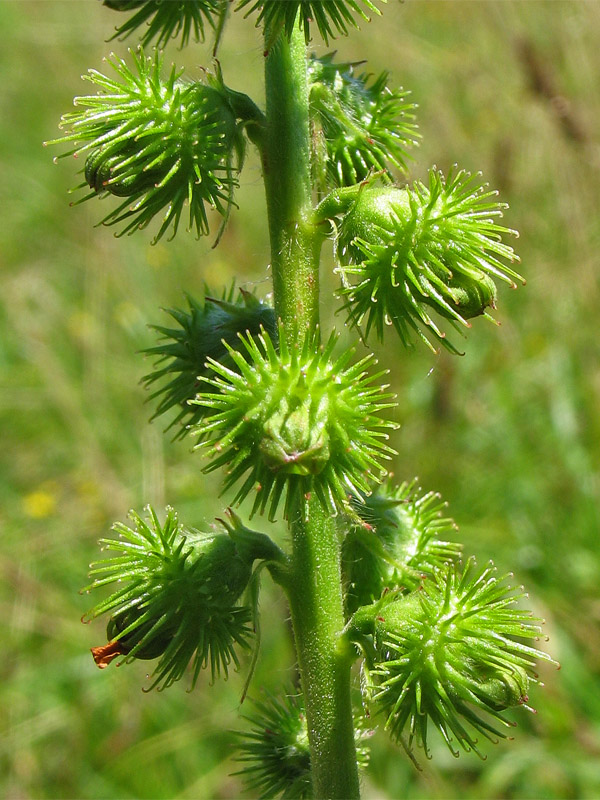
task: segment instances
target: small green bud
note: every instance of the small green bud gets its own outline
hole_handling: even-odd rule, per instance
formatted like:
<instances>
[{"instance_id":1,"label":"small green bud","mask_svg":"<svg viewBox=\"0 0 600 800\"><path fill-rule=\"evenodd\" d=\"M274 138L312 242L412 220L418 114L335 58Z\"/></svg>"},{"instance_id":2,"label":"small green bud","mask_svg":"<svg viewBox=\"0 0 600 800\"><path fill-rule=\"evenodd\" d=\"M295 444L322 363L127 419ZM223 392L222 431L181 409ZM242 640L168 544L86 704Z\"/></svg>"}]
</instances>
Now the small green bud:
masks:
<instances>
[{"instance_id":1,"label":"small green bud","mask_svg":"<svg viewBox=\"0 0 600 800\"><path fill-rule=\"evenodd\" d=\"M493 678L486 680L480 684L476 693L489 707L497 711L501 711L516 706L524 704L528 701L529 678L525 670L521 667L515 666L512 672L504 672Z\"/></svg>"},{"instance_id":2,"label":"small green bud","mask_svg":"<svg viewBox=\"0 0 600 800\"><path fill-rule=\"evenodd\" d=\"M127 158L134 153L129 147L123 154L107 155L108 151L102 149L94 150L86 159L84 170L85 179L90 188L98 192L109 192L116 196L130 197L140 192L144 192L154 187L160 178L160 174L156 172L141 171L136 173L129 171L124 176L120 175L120 167Z\"/></svg>"},{"instance_id":3,"label":"small green bud","mask_svg":"<svg viewBox=\"0 0 600 800\"><path fill-rule=\"evenodd\" d=\"M97 192L103 191L105 185L111 177L110 165L100 150L96 150L88 156L85 163L84 172L85 179L88 185Z\"/></svg>"},{"instance_id":4,"label":"small green bud","mask_svg":"<svg viewBox=\"0 0 600 800\"><path fill-rule=\"evenodd\" d=\"M497 294L495 284L489 276L482 272L468 277L456 275L447 281L447 290L457 310L464 319L470 319L484 314L487 308L495 308ZM452 319L451 315L428 298L424 301L433 307L442 315Z\"/></svg>"},{"instance_id":5,"label":"small green bud","mask_svg":"<svg viewBox=\"0 0 600 800\"><path fill-rule=\"evenodd\" d=\"M386 325L394 325L404 345L411 345L413 333L434 349L427 335L432 336L452 352L458 352L431 316L431 309L450 321L456 330L470 327L469 319L481 315L489 316L485 309L495 307L496 289L493 278L498 278L515 287L514 281L523 279L500 260L511 262L517 259L512 248L501 242L501 235L514 232L497 224L494 218L502 214L503 205L491 199L496 194L474 183L474 178L461 171L452 171L446 179L439 171L430 170L428 187L420 182L405 188L365 185L348 194L343 206L347 209L338 226L336 252L344 287L342 293L350 320L358 325L365 323L367 335L373 326L381 340Z\"/></svg>"},{"instance_id":6,"label":"small green bud","mask_svg":"<svg viewBox=\"0 0 600 800\"><path fill-rule=\"evenodd\" d=\"M152 636L151 633L153 625L151 621L135 626L140 614L130 610L120 612L109 619L107 626L107 640L111 642L118 640L119 654L127 655L135 648L135 658L142 660L152 660L162 656L173 640L176 628L162 629L158 635ZM126 635L122 632L134 625L133 633Z\"/></svg>"}]
</instances>

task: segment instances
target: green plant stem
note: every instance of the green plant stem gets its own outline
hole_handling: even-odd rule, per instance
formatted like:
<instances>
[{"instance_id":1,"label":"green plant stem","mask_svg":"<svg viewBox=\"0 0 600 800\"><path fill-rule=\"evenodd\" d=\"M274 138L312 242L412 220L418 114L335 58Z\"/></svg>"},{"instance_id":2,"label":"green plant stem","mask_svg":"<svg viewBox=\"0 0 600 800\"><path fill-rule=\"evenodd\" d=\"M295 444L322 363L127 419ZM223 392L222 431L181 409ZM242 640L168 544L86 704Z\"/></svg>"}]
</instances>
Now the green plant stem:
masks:
<instances>
[{"instance_id":1,"label":"green plant stem","mask_svg":"<svg viewBox=\"0 0 600 800\"><path fill-rule=\"evenodd\" d=\"M316 224L322 223L334 218L340 214L347 213L353 204L366 184L366 181L355 185L332 190L318 205L314 212L313 218Z\"/></svg>"},{"instance_id":2,"label":"green plant stem","mask_svg":"<svg viewBox=\"0 0 600 800\"><path fill-rule=\"evenodd\" d=\"M340 637L343 623L339 542L335 522L316 501L310 507L311 516L307 522L298 521L292 526L293 546L293 571L288 594L306 708L311 757L313 797L323 799L343 798L347 800L359 797L359 788L350 687L350 671L354 656L349 654Z\"/></svg>"},{"instance_id":3,"label":"green plant stem","mask_svg":"<svg viewBox=\"0 0 600 800\"><path fill-rule=\"evenodd\" d=\"M283 323L288 344L294 345L298 337L319 323L319 280L318 265L322 238L316 235L312 215L312 202L306 62L306 50L303 37L295 34L290 42L281 35L273 45L265 61L266 114L267 118L265 140L262 152L264 179L267 199L275 309Z\"/></svg>"},{"instance_id":4,"label":"green plant stem","mask_svg":"<svg viewBox=\"0 0 600 800\"><path fill-rule=\"evenodd\" d=\"M340 634L344 626L339 537L335 522L314 499L309 505L309 518L290 521L293 547L288 592L308 723L314 798L359 798L359 788L350 689L351 658L340 649ZM310 161L306 53L303 33L296 29L289 42L281 35L266 57L266 131L263 152L263 167L268 210L275 308L284 325L285 336L290 347L297 346L306 331L313 330L319 321L319 256L322 239L313 222Z\"/></svg>"}]
</instances>

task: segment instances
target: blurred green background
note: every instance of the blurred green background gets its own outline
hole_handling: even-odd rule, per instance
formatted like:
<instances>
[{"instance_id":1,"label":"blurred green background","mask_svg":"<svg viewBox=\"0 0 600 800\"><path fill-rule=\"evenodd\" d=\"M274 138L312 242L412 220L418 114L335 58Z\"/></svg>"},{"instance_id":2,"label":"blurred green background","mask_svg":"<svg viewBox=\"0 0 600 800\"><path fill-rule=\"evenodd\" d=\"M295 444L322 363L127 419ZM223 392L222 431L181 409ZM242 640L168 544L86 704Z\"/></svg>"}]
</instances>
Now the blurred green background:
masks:
<instances>
[{"instance_id":1,"label":"blurred green background","mask_svg":"<svg viewBox=\"0 0 600 800\"><path fill-rule=\"evenodd\" d=\"M189 695L184 681L164 693L142 694L147 664L97 671L88 648L104 641L103 623L79 624L91 601L79 593L101 536L132 507L174 505L185 523L203 528L220 512L217 483L201 475L202 457L163 433L161 421L148 426L151 409L138 379L151 367L137 351L154 343L146 324L167 321L160 307L182 305L184 289L201 296L204 280L217 288L234 278L263 295L269 291L264 203L258 162L252 153L241 179L239 206L217 251L185 234L151 248L149 232L115 240L110 229L94 228L105 207L95 201L70 209L67 190L80 181L71 161L51 162L60 150L40 145L57 135L58 116L71 108L72 96L89 91L79 76L112 50L122 54L132 42L107 44L118 16L93 1L22 0L0 3L1 137L0 224L0 524L1 534L0 795L9 798L233 798L243 793L231 758L243 673L211 687L206 679ZM487 761L464 755L455 761L441 744L419 773L380 731L373 739L372 766L364 782L364 798L595 798L600 796L600 525L599 310L600 180L600 4L596 2L389 2L383 17L335 44L342 59L369 59L369 70L390 69L394 82L414 91L423 138L410 177L422 177L430 164L479 170L510 204L505 224L522 232L516 246L529 284L516 292L501 289L498 328L478 319L465 344L465 358L403 352L392 335L379 353L399 393L396 474L399 480L418 475L423 488L442 491L468 551L495 562L527 587L533 609L546 620L549 649L563 669L543 668L544 688L531 692L537 716L518 711L514 741L486 747ZM283 603L265 580L262 602L264 641L252 692L288 685L294 674ZM235 14L220 55L227 83L261 100L262 45L252 23ZM172 48L167 55L197 78L209 63L208 47ZM323 318L333 325L332 277L324 273Z\"/></svg>"}]
</instances>

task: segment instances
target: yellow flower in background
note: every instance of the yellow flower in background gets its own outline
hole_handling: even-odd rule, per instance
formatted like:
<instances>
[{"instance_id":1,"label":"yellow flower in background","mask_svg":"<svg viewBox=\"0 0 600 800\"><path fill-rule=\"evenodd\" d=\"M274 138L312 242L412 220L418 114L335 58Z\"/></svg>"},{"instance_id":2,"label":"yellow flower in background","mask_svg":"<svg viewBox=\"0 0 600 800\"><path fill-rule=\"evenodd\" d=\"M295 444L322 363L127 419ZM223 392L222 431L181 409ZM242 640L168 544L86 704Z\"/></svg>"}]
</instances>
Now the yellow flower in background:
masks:
<instances>
[{"instance_id":1,"label":"yellow flower in background","mask_svg":"<svg viewBox=\"0 0 600 800\"><path fill-rule=\"evenodd\" d=\"M22 500L23 510L25 515L33 519L43 519L55 513L57 504L57 487L55 483L51 482L46 482L37 489L25 495Z\"/></svg>"}]
</instances>

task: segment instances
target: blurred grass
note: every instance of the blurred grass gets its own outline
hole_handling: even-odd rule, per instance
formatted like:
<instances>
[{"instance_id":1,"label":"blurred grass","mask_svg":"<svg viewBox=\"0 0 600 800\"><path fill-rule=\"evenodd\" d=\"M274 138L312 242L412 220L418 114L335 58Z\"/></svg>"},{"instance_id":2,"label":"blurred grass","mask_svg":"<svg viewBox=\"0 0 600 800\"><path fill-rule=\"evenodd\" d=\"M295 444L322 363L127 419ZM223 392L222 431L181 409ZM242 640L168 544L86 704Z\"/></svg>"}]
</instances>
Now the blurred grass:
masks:
<instances>
[{"instance_id":1,"label":"blurred grass","mask_svg":"<svg viewBox=\"0 0 600 800\"><path fill-rule=\"evenodd\" d=\"M204 280L218 286L234 278L268 292L267 247L260 169L252 156L242 177L239 206L218 251L188 236L150 248L148 234L116 240L110 230L94 228L102 210L93 202L69 210L67 190L77 182L71 162L51 163L56 153L42 148L75 95L87 91L78 76L112 49L123 54L128 43L105 43L116 17L98 3L22 0L0 4L0 22L6 34L0 54L0 125L2 148L0 254L0 528L2 532L0 605L5 651L0 666L0 794L8 798L228 798L241 793L230 759L243 675L186 694L184 682L164 694L142 694L144 664L98 673L87 650L104 639L102 625L80 626L89 599L78 595L100 536L131 507L170 502L190 525L207 525L220 510L216 483L201 475L199 457L146 423L150 413L138 380L149 367L137 351L153 342L146 323L162 321L160 307L181 304L184 290L200 295ZM413 177L422 176L431 163L480 170L510 204L506 224L522 231L517 247L529 285L519 292L501 291L498 329L476 320L461 358L402 352L392 338L379 352L400 394L397 478L419 475L423 486L444 493L468 551L511 571L527 586L534 609L547 620L550 651L563 663L561 672L543 669L544 690L533 690L536 717L518 713L515 741L488 748L487 762L466 755L455 761L441 746L420 774L378 733L364 790L365 798L592 798L600 796L599 400L600 386L598 255L599 244L600 5L593 2L415 2L389 3L383 18L336 45L342 59L368 58L371 70L390 69L395 81L414 91L424 141L415 156ZM282 602L264 582L264 643L253 690L290 683L293 667ZM235 16L220 57L229 83L260 98L262 47L253 25ZM168 55L196 75L208 51L173 51ZM324 294L324 315L332 320L333 306Z\"/></svg>"}]
</instances>

